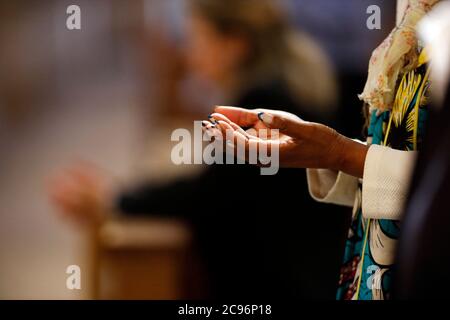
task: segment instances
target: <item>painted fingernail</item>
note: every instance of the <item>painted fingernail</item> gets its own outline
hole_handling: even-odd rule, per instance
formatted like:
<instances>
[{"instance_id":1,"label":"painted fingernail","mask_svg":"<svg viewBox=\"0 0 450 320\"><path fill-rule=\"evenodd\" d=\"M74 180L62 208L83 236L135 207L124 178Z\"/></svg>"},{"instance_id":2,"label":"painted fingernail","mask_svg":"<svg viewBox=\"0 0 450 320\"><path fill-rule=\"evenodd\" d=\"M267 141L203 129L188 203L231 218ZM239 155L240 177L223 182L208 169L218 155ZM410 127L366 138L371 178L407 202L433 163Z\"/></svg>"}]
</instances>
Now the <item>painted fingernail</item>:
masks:
<instances>
[{"instance_id":1,"label":"painted fingernail","mask_svg":"<svg viewBox=\"0 0 450 320\"><path fill-rule=\"evenodd\" d=\"M210 130L211 128L215 128L215 126L209 122L207 121L206 121L202 123L202 125L206 130Z\"/></svg>"},{"instance_id":2,"label":"painted fingernail","mask_svg":"<svg viewBox=\"0 0 450 320\"><path fill-rule=\"evenodd\" d=\"M271 124L273 121L273 115L267 113L261 112L259 113L258 114L258 118L263 122L266 124Z\"/></svg>"},{"instance_id":3,"label":"painted fingernail","mask_svg":"<svg viewBox=\"0 0 450 320\"><path fill-rule=\"evenodd\" d=\"M260 120L263 121L262 116L264 113L265 112L259 112L258 115L257 115Z\"/></svg>"}]
</instances>

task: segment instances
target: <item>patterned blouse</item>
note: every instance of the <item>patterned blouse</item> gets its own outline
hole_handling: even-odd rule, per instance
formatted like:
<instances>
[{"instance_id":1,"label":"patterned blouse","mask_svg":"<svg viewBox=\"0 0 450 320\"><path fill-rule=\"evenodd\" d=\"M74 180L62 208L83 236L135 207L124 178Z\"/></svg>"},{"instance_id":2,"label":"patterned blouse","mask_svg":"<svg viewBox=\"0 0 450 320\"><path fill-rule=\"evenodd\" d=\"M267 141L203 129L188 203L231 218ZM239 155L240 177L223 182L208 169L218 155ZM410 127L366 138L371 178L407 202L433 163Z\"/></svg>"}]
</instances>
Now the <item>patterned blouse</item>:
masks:
<instances>
[{"instance_id":1,"label":"patterned blouse","mask_svg":"<svg viewBox=\"0 0 450 320\"><path fill-rule=\"evenodd\" d=\"M401 225L400 221L381 219L373 219L365 218L361 209L361 200L355 209L345 248L344 259L341 269L337 299L351 299L370 300L389 299L391 291L392 271L396 247ZM419 150L421 146L423 134L428 112L426 104L426 97L429 86L429 67L426 63L426 55L424 49L419 58L419 64L417 68L405 74L398 85L392 110L381 112L374 109L371 113L370 125L368 131L369 143L386 146L394 149L406 151ZM360 200L361 188L358 192Z\"/></svg>"}]
</instances>

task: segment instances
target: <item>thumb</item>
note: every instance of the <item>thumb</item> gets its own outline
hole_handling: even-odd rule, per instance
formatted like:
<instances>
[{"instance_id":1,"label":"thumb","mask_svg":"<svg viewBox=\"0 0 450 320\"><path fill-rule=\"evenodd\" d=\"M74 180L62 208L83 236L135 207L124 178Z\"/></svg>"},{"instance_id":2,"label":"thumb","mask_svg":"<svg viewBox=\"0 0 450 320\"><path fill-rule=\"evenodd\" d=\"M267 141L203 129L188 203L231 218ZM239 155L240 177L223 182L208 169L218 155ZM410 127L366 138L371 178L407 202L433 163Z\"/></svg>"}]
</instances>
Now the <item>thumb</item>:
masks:
<instances>
[{"instance_id":1,"label":"thumb","mask_svg":"<svg viewBox=\"0 0 450 320\"><path fill-rule=\"evenodd\" d=\"M287 117L283 115L265 112L258 113L258 117L265 125L271 129L278 129L280 133L296 138L300 138L304 135L304 131L305 127L304 125L306 122L302 120L294 118Z\"/></svg>"}]
</instances>

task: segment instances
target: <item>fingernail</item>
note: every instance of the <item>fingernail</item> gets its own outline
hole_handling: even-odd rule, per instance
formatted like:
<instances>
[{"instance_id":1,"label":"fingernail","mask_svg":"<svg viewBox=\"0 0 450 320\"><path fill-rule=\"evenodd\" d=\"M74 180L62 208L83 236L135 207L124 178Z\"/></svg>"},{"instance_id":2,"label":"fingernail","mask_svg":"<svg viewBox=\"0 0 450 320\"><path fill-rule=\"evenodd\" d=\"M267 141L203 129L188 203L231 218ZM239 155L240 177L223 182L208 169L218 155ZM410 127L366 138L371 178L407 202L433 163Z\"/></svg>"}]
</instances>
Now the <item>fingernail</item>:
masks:
<instances>
[{"instance_id":1,"label":"fingernail","mask_svg":"<svg viewBox=\"0 0 450 320\"><path fill-rule=\"evenodd\" d=\"M205 121L201 123L203 124L202 125L204 129L208 130L212 128L215 128L215 126L209 122Z\"/></svg>"},{"instance_id":2,"label":"fingernail","mask_svg":"<svg viewBox=\"0 0 450 320\"><path fill-rule=\"evenodd\" d=\"M270 125L273 121L273 115L262 112L258 113L258 118L263 122Z\"/></svg>"}]
</instances>

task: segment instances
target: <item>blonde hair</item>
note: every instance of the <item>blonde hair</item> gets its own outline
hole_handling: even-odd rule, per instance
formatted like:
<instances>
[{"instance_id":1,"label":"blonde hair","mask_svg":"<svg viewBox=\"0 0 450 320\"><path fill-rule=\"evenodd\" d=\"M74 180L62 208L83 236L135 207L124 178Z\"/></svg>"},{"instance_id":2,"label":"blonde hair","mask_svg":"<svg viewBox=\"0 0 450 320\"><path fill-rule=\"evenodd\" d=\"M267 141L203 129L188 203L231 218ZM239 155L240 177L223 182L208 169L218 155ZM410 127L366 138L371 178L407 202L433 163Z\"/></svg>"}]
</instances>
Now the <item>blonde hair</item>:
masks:
<instances>
[{"instance_id":1,"label":"blonde hair","mask_svg":"<svg viewBox=\"0 0 450 320\"><path fill-rule=\"evenodd\" d=\"M252 52L242 67L243 73L240 77L245 82L254 82L266 78L271 75L280 76L286 83L290 92L302 105L315 107L317 112L326 113L331 112L336 103L337 95L337 87L332 67L328 59L319 46L310 38L292 27L282 10L279 1L273 0L190 0L193 10L209 21L220 33L245 37L251 44Z\"/></svg>"}]
</instances>

